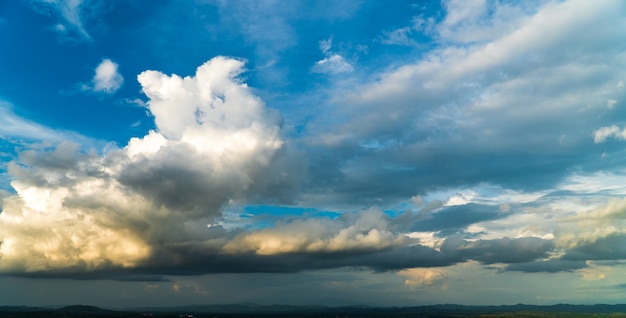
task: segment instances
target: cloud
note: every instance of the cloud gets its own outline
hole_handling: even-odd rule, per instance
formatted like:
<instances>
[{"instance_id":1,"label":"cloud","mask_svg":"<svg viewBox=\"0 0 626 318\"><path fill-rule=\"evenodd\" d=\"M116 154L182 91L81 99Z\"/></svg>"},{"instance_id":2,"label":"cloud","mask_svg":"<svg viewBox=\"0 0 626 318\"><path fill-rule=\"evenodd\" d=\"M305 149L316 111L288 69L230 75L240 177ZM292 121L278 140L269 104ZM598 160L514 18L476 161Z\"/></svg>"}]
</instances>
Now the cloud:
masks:
<instances>
[{"instance_id":1,"label":"cloud","mask_svg":"<svg viewBox=\"0 0 626 318\"><path fill-rule=\"evenodd\" d=\"M338 84L327 104L342 107L316 108L317 115L297 140L285 138L280 113L266 106L243 81L244 61L220 56L200 66L192 76L167 75L159 71L146 71L137 76L157 129L103 153L83 151L74 143L62 143L56 147L22 152L9 169L14 193L3 198L3 212L0 216L0 270L6 274L36 277L141 277L158 280L161 275L189 275L209 273L291 272L348 267L380 271L406 271L410 287L438 282L441 267L470 262L521 272L578 271L586 260L614 259L620 255L622 202L602 204L621 190L569 179L574 168L584 174L595 170L582 164L595 155L589 151L590 127L611 127L612 119L605 101L618 100L620 76L608 65L619 64L621 54L605 49L623 37L624 18L613 15L615 2L590 5L585 2L550 3L527 12L526 7L508 11L515 18L512 27L496 30L500 21L506 5L479 2L465 11L446 1L448 17L436 26L443 46L424 53L418 60L350 82L350 91ZM233 226L239 210L248 205L288 204L338 211L331 216L291 217L271 225ZM320 42L320 72L342 70L344 58L334 51L331 39ZM101 71L102 92L114 91L116 66ZM462 29L474 35L469 41L443 36L445 29ZM99 79L97 71L90 89L95 90ZM293 149L304 149L308 162ZM607 196L589 198L596 190ZM610 128L603 141L617 133Z\"/></svg>"},{"instance_id":2,"label":"cloud","mask_svg":"<svg viewBox=\"0 0 626 318\"><path fill-rule=\"evenodd\" d=\"M218 225L224 207L234 202L281 202L287 190L295 188L300 171L289 164L286 140L282 140L279 114L265 106L237 77L243 70L243 61L217 57L200 66L194 76L166 75L157 71L145 71L137 77L148 99L147 106L153 115L157 129L140 138L132 138L124 148L110 150L103 154L81 151L78 145L66 141L51 149L23 151L9 169L15 194L3 197L3 211L0 215L0 271L5 274L30 277L63 277L68 278L161 281L161 275L187 275L227 272L296 272L306 270L347 267L367 268L378 271L447 266L468 261L476 261L486 264L527 262L544 257L553 249L553 241L536 238L510 238L470 241L459 238L447 238L436 248L423 245L403 231L404 226L375 208L344 214L335 218L323 217L286 221L271 228L226 230ZM421 209L430 212L441 207L442 201L432 200Z\"/></svg>"},{"instance_id":3,"label":"cloud","mask_svg":"<svg viewBox=\"0 0 626 318\"><path fill-rule=\"evenodd\" d=\"M326 73L335 74L351 72L353 71L352 65L345 60L341 55L337 54L330 54L323 59L316 62L313 68L313 71L319 73Z\"/></svg>"},{"instance_id":4,"label":"cloud","mask_svg":"<svg viewBox=\"0 0 626 318\"><path fill-rule=\"evenodd\" d=\"M51 150L25 152L9 168L15 195L3 198L3 212L0 216L0 244L1 271L10 273L75 272L103 271L136 267L164 253L172 246L207 240L205 248L210 248L210 238L216 230L203 232L210 220L219 216L221 207L231 201L272 197L273 192L283 196L290 191L273 191L277 187L294 188L288 165L279 165L285 144L280 135L281 116L264 106L263 102L236 79L243 66L241 61L218 57L199 67L195 77L168 76L156 71L147 71L137 76L144 92L150 99L148 105L158 128L142 138L132 138L124 149L113 149L103 155L81 152L76 144L63 143Z\"/></svg>"},{"instance_id":5,"label":"cloud","mask_svg":"<svg viewBox=\"0 0 626 318\"><path fill-rule=\"evenodd\" d=\"M514 31L529 22L528 17L549 6L549 4L542 6L542 2L530 1L519 3L493 2L482 0L463 1L455 0L442 1L446 14L444 19L438 24L427 28L430 34L439 40L444 42L471 43L478 43L488 41Z\"/></svg>"},{"instance_id":6,"label":"cloud","mask_svg":"<svg viewBox=\"0 0 626 318\"><path fill-rule=\"evenodd\" d=\"M90 84L83 84L81 88L82 90L96 93L111 94L115 93L121 86L124 80L122 76L118 71L118 64L108 59L103 59L101 63L96 67L94 76Z\"/></svg>"},{"instance_id":7,"label":"cloud","mask_svg":"<svg viewBox=\"0 0 626 318\"><path fill-rule=\"evenodd\" d=\"M348 251L371 251L382 250L397 246L405 245L407 240L402 234L391 231L390 225L381 212L371 209L355 215L345 214L337 220L323 219L298 220L287 224L278 224L273 228L264 229L250 233L241 234L228 243L224 248L226 252L252 252L263 255L294 253L332 253Z\"/></svg>"},{"instance_id":8,"label":"cloud","mask_svg":"<svg viewBox=\"0 0 626 318\"><path fill-rule=\"evenodd\" d=\"M419 35L423 35L429 38L433 36L434 30L436 23L434 17L426 18L422 16L413 17L411 25L403 27L390 31L384 31L380 37L380 43L388 45L411 46L416 46L419 44L415 38Z\"/></svg>"},{"instance_id":9,"label":"cloud","mask_svg":"<svg viewBox=\"0 0 626 318\"><path fill-rule=\"evenodd\" d=\"M481 240L474 242L463 240L448 241L438 250L418 244L389 246L384 248L364 242L346 241L342 249L306 249L301 247L307 245L293 245L299 238L290 238L288 232L281 236L275 236L265 241L267 249L259 249L255 241L242 242L249 243L254 248L252 253L242 250L233 250L231 245L227 248L226 253L204 249L202 245L179 246L170 250L170 259L160 260L159 266L154 268L139 268L142 272L164 274L245 273L288 273L313 270L348 267L374 270L378 272L395 271L410 268L424 268L448 266L469 261L476 261L485 264L529 262L547 255L553 247L551 241L533 238ZM351 231L335 225L340 236L343 231ZM172 263L171 257L178 259L178 263ZM279 228L276 232L285 231ZM243 243L236 239L237 244ZM253 231L250 236L255 236Z\"/></svg>"},{"instance_id":10,"label":"cloud","mask_svg":"<svg viewBox=\"0 0 626 318\"><path fill-rule=\"evenodd\" d=\"M332 47L332 38L328 38L330 39L320 41L319 43L319 47L322 52L323 53L325 54L329 52Z\"/></svg>"},{"instance_id":11,"label":"cloud","mask_svg":"<svg viewBox=\"0 0 626 318\"><path fill-rule=\"evenodd\" d=\"M353 71L353 66L344 59L344 57L338 54L331 51L332 45L332 39L320 41L320 50L325 54L325 58L321 60L316 62L314 66L312 67L312 71L318 73L336 74L345 73L349 73Z\"/></svg>"},{"instance_id":12,"label":"cloud","mask_svg":"<svg viewBox=\"0 0 626 318\"><path fill-rule=\"evenodd\" d=\"M296 35L290 24L298 9L298 4L281 4L274 1L258 1L253 4L249 3L241 3L225 1L215 1L220 10L224 12L223 16L225 21L224 25L229 29L235 26L239 28L246 41L257 45L257 52L259 56L265 59L273 60L279 58L279 53L296 44ZM266 32L266 30L273 30L273 32Z\"/></svg>"},{"instance_id":13,"label":"cloud","mask_svg":"<svg viewBox=\"0 0 626 318\"><path fill-rule=\"evenodd\" d=\"M518 233L522 229L531 229L539 236L541 232L552 233L554 247L553 251L542 258L533 261L507 265L503 270L534 273L539 272L553 273L560 272L580 272L588 267L590 261L618 261L623 259L625 251L621 247L625 235L623 228L626 203L623 198L622 174L597 173L589 176L573 176L551 194L526 206L530 213L526 216L508 217L497 222L505 222L510 229ZM497 235L498 230L494 223L480 229L480 230Z\"/></svg>"},{"instance_id":14,"label":"cloud","mask_svg":"<svg viewBox=\"0 0 626 318\"><path fill-rule=\"evenodd\" d=\"M535 261L522 263L518 263L507 265L504 270L509 271L516 271L528 273L534 273L543 272L547 273L568 272L579 270L587 267L586 261L582 260L571 260L553 259L543 261L541 260Z\"/></svg>"},{"instance_id":15,"label":"cloud","mask_svg":"<svg viewBox=\"0 0 626 318\"><path fill-rule=\"evenodd\" d=\"M547 257L554 248L554 241L533 237L527 237L512 239L507 237L490 240L483 240L469 241L461 239L457 237L450 237L444 241L440 249L448 258L459 259L474 260L485 264L508 263L522 263L541 258Z\"/></svg>"},{"instance_id":16,"label":"cloud","mask_svg":"<svg viewBox=\"0 0 626 318\"><path fill-rule=\"evenodd\" d=\"M617 260L626 258L626 248L624 244L626 241L626 235L614 233L605 237L599 238L593 241L580 242L579 245L567 251L562 259L575 261L580 260Z\"/></svg>"},{"instance_id":17,"label":"cloud","mask_svg":"<svg viewBox=\"0 0 626 318\"><path fill-rule=\"evenodd\" d=\"M464 28L472 29L473 24L483 19L487 13L488 6L487 5L487 1L483 0L462 1L454 0L443 1L446 12L445 18L439 26L439 32L444 36L450 36L455 33Z\"/></svg>"},{"instance_id":18,"label":"cloud","mask_svg":"<svg viewBox=\"0 0 626 318\"><path fill-rule=\"evenodd\" d=\"M372 75L370 79L352 79L362 85L335 88L329 104L343 106L326 108L310 121L302 141L309 151L313 169L310 192L307 197L311 205L366 201L370 205L392 204L418 193L425 193L433 189L487 183L511 189L532 191L551 188L569 175L571 167L581 167L591 157L600 157L587 147L592 129L612 125L615 117L608 114L605 101L620 98L615 86L623 77L602 60L621 65L621 51L611 49L624 35L623 29L615 26L626 26L626 20L613 9L624 6L621 2L609 2L593 6L584 1L567 1L547 4L512 7L507 3L486 2L487 10L477 1L477 7L457 16L468 16L476 22L457 27L474 34L475 40L467 42L462 38L450 38L417 60ZM463 23L464 19L451 17L446 28ZM324 188L330 181L336 185L333 193L324 192ZM506 27L497 26L510 20ZM601 39L593 35L606 34Z\"/></svg>"},{"instance_id":19,"label":"cloud","mask_svg":"<svg viewBox=\"0 0 626 318\"><path fill-rule=\"evenodd\" d=\"M431 213L429 218L421 220L414 224L411 230L424 232L433 231L442 231L448 235L458 233L473 223L501 218L500 210L498 206L488 206L471 203L469 204L448 207L444 207L436 213ZM430 211L425 209L424 214ZM436 206L441 207L440 205Z\"/></svg>"},{"instance_id":20,"label":"cloud","mask_svg":"<svg viewBox=\"0 0 626 318\"><path fill-rule=\"evenodd\" d=\"M593 132L594 142L597 143L601 143L605 142L609 138L613 138L617 139L626 140L626 129L621 130L615 125L604 127L598 129Z\"/></svg>"},{"instance_id":21,"label":"cloud","mask_svg":"<svg viewBox=\"0 0 626 318\"><path fill-rule=\"evenodd\" d=\"M123 77L119 74L117 70L118 66L117 64L108 59L104 59L97 67L95 71L95 75L93 79L94 83L93 91L97 92L101 92L112 93L119 89L123 81Z\"/></svg>"},{"instance_id":22,"label":"cloud","mask_svg":"<svg viewBox=\"0 0 626 318\"><path fill-rule=\"evenodd\" d=\"M85 144L97 144L96 142L76 133L68 131L56 130L31 121L16 115L13 110L13 106L6 102L0 101L0 138L6 141L13 142L17 144L25 144L37 142L54 143L58 143L68 140Z\"/></svg>"},{"instance_id":23,"label":"cloud","mask_svg":"<svg viewBox=\"0 0 626 318\"><path fill-rule=\"evenodd\" d=\"M219 0L214 2L222 13L223 21L220 21L220 27L229 30L234 26L240 29L245 41L256 45L257 55L263 60L271 60L276 61L281 59L280 53L298 44L298 36L295 31L294 24L299 21L313 21L321 19L337 20L351 17L358 9L361 4L357 2L317 3L295 2L283 3L272 1L258 1L253 4ZM274 30L268 33L267 30Z\"/></svg>"},{"instance_id":24,"label":"cloud","mask_svg":"<svg viewBox=\"0 0 626 318\"><path fill-rule=\"evenodd\" d=\"M438 281L443 280L446 276L442 270L433 269L417 268L411 268L398 271L398 274L407 278L405 281L405 285L413 288L417 288L423 286L431 285Z\"/></svg>"},{"instance_id":25,"label":"cloud","mask_svg":"<svg viewBox=\"0 0 626 318\"><path fill-rule=\"evenodd\" d=\"M97 0L32 0L28 2L34 10L40 14L49 15L59 20L51 29L58 33L60 39L64 41L69 41L80 42L93 40L87 29L87 24L93 21L97 16L107 9L104 2Z\"/></svg>"},{"instance_id":26,"label":"cloud","mask_svg":"<svg viewBox=\"0 0 626 318\"><path fill-rule=\"evenodd\" d=\"M412 28L407 27L403 27L389 32L384 32L381 41L382 44L397 45L409 46L413 46L417 44L413 39L411 39Z\"/></svg>"},{"instance_id":27,"label":"cloud","mask_svg":"<svg viewBox=\"0 0 626 318\"><path fill-rule=\"evenodd\" d=\"M625 234L623 228L626 204L619 187L613 186L605 189L599 188L597 192L591 191L580 191L581 195L593 193L596 197L584 200L554 204L562 209L573 210L577 213L570 215L565 215L558 219L555 231L556 235L555 243L566 252L562 259L576 260L585 259L621 258L619 248L613 246Z\"/></svg>"}]
</instances>

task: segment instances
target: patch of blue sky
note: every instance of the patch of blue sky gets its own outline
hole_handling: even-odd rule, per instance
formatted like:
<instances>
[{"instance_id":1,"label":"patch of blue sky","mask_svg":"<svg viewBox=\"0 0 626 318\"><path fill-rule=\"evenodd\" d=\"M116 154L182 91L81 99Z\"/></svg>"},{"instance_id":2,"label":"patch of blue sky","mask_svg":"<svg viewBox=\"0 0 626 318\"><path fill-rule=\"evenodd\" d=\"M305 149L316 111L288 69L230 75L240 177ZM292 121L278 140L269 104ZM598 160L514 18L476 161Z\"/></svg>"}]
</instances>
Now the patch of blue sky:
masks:
<instances>
[{"instance_id":1,"label":"patch of blue sky","mask_svg":"<svg viewBox=\"0 0 626 318\"><path fill-rule=\"evenodd\" d=\"M45 126L74 131L96 138L120 141L128 140L128 126L139 116L144 116L145 111L128 107L120 111L123 106L117 99L103 96L88 95L81 91L81 84L89 81L94 75L94 70L103 57L94 55L89 48L79 47L73 50L66 50L54 43L54 37L50 36L30 37L23 33L48 33L43 22L28 24L33 19L26 19L22 22L18 19L11 19L9 27L0 29L0 36L15 45L4 47L0 52L0 67L5 75L0 78L0 96L6 97L13 106L17 116L26 117ZM59 63L64 60L81 61L70 63ZM21 30L21 32L12 32L13 28ZM85 55L93 58L84 59Z\"/></svg>"},{"instance_id":2,"label":"patch of blue sky","mask_svg":"<svg viewBox=\"0 0 626 318\"><path fill-rule=\"evenodd\" d=\"M407 211L406 209L385 209L387 210L383 210L383 213L392 218L394 218L398 216Z\"/></svg>"},{"instance_id":3,"label":"patch of blue sky","mask_svg":"<svg viewBox=\"0 0 626 318\"><path fill-rule=\"evenodd\" d=\"M157 69L167 74L174 73L184 76L193 74L197 65L216 55L237 56L247 60L247 72L242 76L270 107L290 111L283 115L287 117L310 116L297 111L298 102L293 99L295 93L313 92L318 95L338 78L329 74L317 74L311 71L316 62L324 59L327 53L320 49L320 42L331 40L329 51L340 56L354 68L353 78L364 78L382 68L387 68L399 56L415 57L416 51L429 51L426 47L418 48L385 41L386 32L408 27L414 29L414 17L423 14L434 16L442 9L438 2L396 3L405 9L376 2L367 2L340 9L328 16L320 13L319 4L313 2L290 4L295 14L277 18L285 38L282 45L279 36L269 41L248 30L245 23L232 21L219 13L226 9L209 3L196 7L190 3L168 2L147 6L132 2L117 2L115 12L103 10L99 16L83 23L90 36L98 40L85 43L63 42L51 27L55 25L54 16L36 13L23 3L5 5L8 18L0 29L0 36L14 45L6 46L0 53L0 66L7 75L0 79L0 96L10 96L10 102L15 105L17 113L44 125L74 131L95 138L114 141L121 145L131 137L141 136L154 125L143 107L129 107L128 101L143 98L134 76L147 69ZM105 57L119 64L119 72L126 79L117 93L111 96L81 93L80 86L92 79L95 66ZM416 43L429 43L433 40L423 32L413 31L403 34ZM256 23L262 25L272 22L259 19ZM295 130L302 131L308 118ZM249 19L255 12L244 12ZM71 60L75 63L58 63L63 60ZM307 38L295 36L307 33Z\"/></svg>"},{"instance_id":4,"label":"patch of blue sky","mask_svg":"<svg viewBox=\"0 0 626 318\"><path fill-rule=\"evenodd\" d=\"M14 194L15 190L11 187L10 183L12 179L8 172L8 163L14 161L17 157L17 152L19 148L18 144L10 140L4 138L0 138L0 190L9 192Z\"/></svg>"},{"instance_id":5,"label":"patch of blue sky","mask_svg":"<svg viewBox=\"0 0 626 318\"><path fill-rule=\"evenodd\" d=\"M326 218L333 219L341 216L342 212L320 210L313 208L294 207L284 206L256 205L250 205L242 208L238 207L226 207L222 212L222 216L212 224L221 226L228 230L242 229L249 230L257 230L265 228L273 228L279 222L283 223L298 219L307 218Z\"/></svg>"},{"instance_id":6,"label":"patch of blue sky","mask_svg":"<svg viewBox=\"0 0 626 318\"><path fill-rule=\"evenodd\" d=\"M253 205L244 207L245 214L241 215L248 215L248 217L257 217L261 215L275 216L280 217L286 217L290 216L319 218L323 217L328 218L335 218L341 215L343 213L334 211L320 210L312 208L281 206L257 205Z\"/></svg>"}]
</instances>

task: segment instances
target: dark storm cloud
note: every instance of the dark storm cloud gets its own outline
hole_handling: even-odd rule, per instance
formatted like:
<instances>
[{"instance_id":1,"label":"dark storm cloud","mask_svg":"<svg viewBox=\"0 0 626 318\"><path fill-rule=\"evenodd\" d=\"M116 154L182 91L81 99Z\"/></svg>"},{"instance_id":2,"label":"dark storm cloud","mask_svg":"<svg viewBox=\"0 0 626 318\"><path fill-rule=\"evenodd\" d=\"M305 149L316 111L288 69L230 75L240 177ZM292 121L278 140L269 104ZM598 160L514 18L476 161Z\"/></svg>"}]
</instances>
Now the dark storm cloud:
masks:
<instances>
[{"instance_id":1,"label":"dark storm cloud","mask_svg":"<svg viewBox=\"0 0 626 318\"><path fill-rule=\"evenodd\" d=\"M203 169L202 157L192 148L186 145L179 145L161 150L159 158L146 159L131 163L126 165L120 174L119 182L142 194L154 202L156 206L160 206L177 211L183 211L192 215L219 215L219 209L228 199L229 194L237 195L240 185L236 180L240 180L243 176L233 175L222 175L212 170L210 166ZM178 158L188 158L184 161Z\"/></svg>"},{"instance_id":2,"label":"dark storm cloud","mask_svg":"<svg viewBox=\"0 0 626 318\"><path fill-rule=\"evenodd\" d=\"M567 251L565 255L561 258L565 260L618 260L626 259L626 235L616 233L603 238L599 238L592 242L582 242L577 246Z\"/></svg>"},{"instance_id":3,"label":"dark storm cloud","mask_svg":"<svg viewBox=\"0 0 626 318\"><path fill-rule=\"evenodd\" d=\"M457 234L468 226L475 223L506 217L501 212L497 206L490 206L471 203L464 205L445 207L435 213L431 213L428 218L417 222L411 229L413 231L441 231L448 235Z\"/></svg>"},{"instance_id":4,"label":"dark storm cloud","mask_svg":"<svg viewBox=\"0 0 626 318\"><path fill-rule=\"evenodd\" d=\"M155 275L125 275L117 278L113 278L113 280L125 282L171 282L171 280L163 276Z\"/></svg>"},{"instance_id":5,"label":"dark storm cloud","mask_svg":"<svg viewBox=\"0 0 626 318\"><path fill-rule=\"evenodd\" d=\"M442 140L436 145L424 145L419 141L398 141L382 149L363 149L359 144L363 142L355 139L327 148L311 148L309 158L311 166L309 191L314 194L316 199L322 197L329 201L346 202L361 202L368 205L382 205L400 200L405 200L415 195L443 188L468 187L484 183L497 184L507 188L533 191L554 187L571 173L566 167L590 161L599 155L595 153L579 152L571 148L562 153L544 149L545 146L537 146L536 153L521 153L508 149L509 145L501 145L503 149L485 149L484 145L471 146L476 140L459 141L451 140ZM331 194L325 191L328 184L334 184L334 190ZM485 139L484 144L492 143Z\"/></svg>"},{"instance_id":6,"label":"dark storm cloud","mask_svg":"<svg viewBox=\"0 0 626 318\"><path fill-rule=\"evenodd\" d=\"M198 275L222 273L293 273L303 271L349 267L373 270L378 272L391 271L420 267L424 268L449 266L471 260L486 264L503 263L523 266L536 259L544 257L553 249L553 242L536 238L481 240L472 242L457 238L451 238L446 240L439 251L429 247L418 245L399 247L382 250L315 253L290 253L274 255L260 255L252 253L226 254L189 244L164 248L150 259L135 268L114 268L91 272L78 272L69 270L6 274L23 277L42 278L97 279L139 281L164 281L163 275Z\"/></svg>"},{"instance_id":7,"label":"dark storm cloud","mask_svg":"<svg viewBox=\"0 0 626 318\"><path fill-rule=\"evenodd\" d=\"M532 237L512 239L507 237L499 239L468 241L456 237L452 237L445 240L441 247L441 252L451 259L458 259L475 260L484 264L505 263L520 263L530 261L539 258L546 257L554 248L554 241Z\"/></svg>"},{"instance_id":8,"label":"dark storm cloud","mask_svg":"<svg viewBox=\"0 0 626 318\"><path fill-rule=\"evenodd\" d=\"M154 257L138 267L129 269L113 269L89 272L84 272L73 270L51 271L24 273L6 273L4 275L33 278L60 278L84 280L89 279L133 280L142 281L160 281L161 275L189 276L224 273L294 273L303 271L349 267L382 271L396 270L411 267L424 267L453 265L451 260L443 259L438 252L427 247L420 246L380 252L366 253L296 253L276 255L259 255L251 253L243 254L215 254L201 255L196 251L186 251L182 252L180 248L175 252L169 251L167 259L158 259Z\"/></svg>"},{"instance_id":9,"label":"dark storm cloud","mask_svg":"<svg viewBox=\"0 0 626 318\"><path fill-rule=\"evenodd\" d=\"M626 289L626 283L621 283L623 284L618 284L610 286L609 287L609 288L620 289Z\"/></svg>"},{"instance_id":10,"label":"dark storm cloud","mask_svg":"<svg viewBox=\"0 0 626 318\"><path fill-rule=\"evenodd\" d=\"M99 158L95 153L81 151L78 144L70 142L62 142L55 147L47 149L33 150L25 150L19 153L19 159L9 164L8 171L15 179L32 186L53 187L67 186L75 183L77 178L98 177L106 178L108 177L98 162Z\"/></svg>"},{"instance_id":11,"label":"dark storm cloud","mask_svg":"<svg viewBox=\"0 0 626 318\"><path fill-rule=\"evenodd\" d=\"M154 118L158 131L151 131L141 138L132 138L124 148L109 147L105 153L83 152L75 144L63 143L52 149L27 150L8 169L13 178L14 195L3 198L0 230L0 271L8 273L40 273L95 272L140 266L143 260L160 255L169 246L203 244L203 252L221 246L228 237L213 238L218 228L207 229L207 224L220 215L222 207L230 201L264 200L268 202L285 202L297 187L298 165L293 158L281 158L289 154L281 134L281 117L276 111L266 108L263 102L235 77L242 72L244 63L240 60L217 57L198 67L196 76L184 77L185 86L178 75L168 76L156 71L145 71L137 77L150 101L146 104Z\"/></svg>"},{"instance_id":12,"label":"dark storm cloud","mask_svg":"<svg viewBox=\"0 0 626 318\"><path fill-rule=\"evenodd\" d=\"M57 279L86 280L107 280L125 282L170 282L170 279L161 275L148 274L134 269L111 269L94 272L83 272L71 270L64 270L47 272L21 273L17 273L5 274L5 276L10 276L33 279Z\"/></svg>"},{"instance_id":13,"label":"dark storm cloud","mask_svg":"<svg viewBox=\"0 0 626 318\"><path fill-rule=\"evenodd\" d=\"M587 267L586 261L582 260L569 260L555 259L551 259L546 261L534 261L521 263L511 264L505 267L503 271L515 271L529 273L536 273L541 272L550 273L565 272L569 272L585 268Z\"/></svg>"}]
</instances>

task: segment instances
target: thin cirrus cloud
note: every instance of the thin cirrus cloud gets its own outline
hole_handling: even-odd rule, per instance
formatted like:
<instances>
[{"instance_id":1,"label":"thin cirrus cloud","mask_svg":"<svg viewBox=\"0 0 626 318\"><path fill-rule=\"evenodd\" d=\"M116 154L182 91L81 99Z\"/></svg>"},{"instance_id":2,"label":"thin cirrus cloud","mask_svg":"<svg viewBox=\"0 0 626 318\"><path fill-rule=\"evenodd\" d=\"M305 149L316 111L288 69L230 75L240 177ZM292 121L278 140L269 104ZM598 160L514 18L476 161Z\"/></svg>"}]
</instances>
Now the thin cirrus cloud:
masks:
<instances>
[{"instance_id":1,"label":"thin cirrus cloud","mask_svg":"<svg viewBox=\"0 0 626 318\"><path fill-rule=\"evenodd\" d=\"M6 141L10 141L16 144L26 145L24 144L44 143L53 144L68 141L85 145L98 145L98 142L75 132L53 129L22 117L18 115L14 112L13 105L7 102L0 101L0 138Z\"/></svg>"},{"instance_id":2,"label":"thin cirrus cloud","mask_svg":"<svg viewBox=\"0 0 626 318\"><path fill-rule=\"evenodd\" d=\"M318 73L336 74L345 73L349 73L354 70L353 66L341 55L332 51L332 37L331 39L320 41L320 49L325 56L325 58L316 62L312 68L312 71Z\"/></svg>"},{"instance_id":3,"label":"thin cirrus cloud","mask_svg":"<svg viewBox=\"0 0 626 318\"><path fill-rule=\"evenodd\" d=\"M79 42L92 41L93 37L88 30L89 25L106 9L105 2L98 0L34 0L27 3L37 12L41 14L50 16L57 21L49 28L53 31L57 33L60 41Z\"/></svg>"}]
</instances>

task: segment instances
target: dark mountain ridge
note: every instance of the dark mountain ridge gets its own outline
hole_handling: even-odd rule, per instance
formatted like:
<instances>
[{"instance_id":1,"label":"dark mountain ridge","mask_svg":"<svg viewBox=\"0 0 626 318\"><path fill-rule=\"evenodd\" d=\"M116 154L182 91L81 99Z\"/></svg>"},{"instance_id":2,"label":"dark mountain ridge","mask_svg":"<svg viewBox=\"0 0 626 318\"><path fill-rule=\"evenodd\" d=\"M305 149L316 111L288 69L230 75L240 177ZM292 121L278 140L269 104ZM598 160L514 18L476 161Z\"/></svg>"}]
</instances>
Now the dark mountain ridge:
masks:
<instances>
[{"instance_id":1,"label":"dark mountain ridge","mask_svg":"<svg viewBox=\"0 0 626 318\"><path fill-rule=\"evenodd\" d=\"M586 314L593 314L626 313L626 304L607 304L585 305L558 304L545 306L520 304L514 305L488 306L474 306L447 304L419 306L395 307L349 306L335 307L312 305L299 306L291 305L262 305L250 303L240 304L206 305L197 305L166 307L142 307L119 309L106 309L94 306L80 305L67 306L56 309L52 308L19 306L0 306L0 317L138 317L143 316L202 317L206 315L228 317L250 316L311 317L333 317L340 315L347 317L428 317L480 317L487 314L518 313L534 313L533 317L539 317L546 313L551 314L567 313L572 314L576 317L582 317Z\"/></svg>"}]
</instances>

